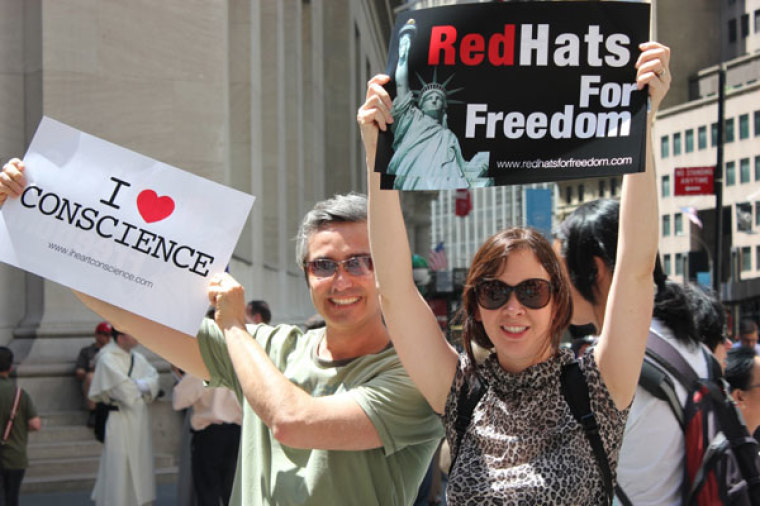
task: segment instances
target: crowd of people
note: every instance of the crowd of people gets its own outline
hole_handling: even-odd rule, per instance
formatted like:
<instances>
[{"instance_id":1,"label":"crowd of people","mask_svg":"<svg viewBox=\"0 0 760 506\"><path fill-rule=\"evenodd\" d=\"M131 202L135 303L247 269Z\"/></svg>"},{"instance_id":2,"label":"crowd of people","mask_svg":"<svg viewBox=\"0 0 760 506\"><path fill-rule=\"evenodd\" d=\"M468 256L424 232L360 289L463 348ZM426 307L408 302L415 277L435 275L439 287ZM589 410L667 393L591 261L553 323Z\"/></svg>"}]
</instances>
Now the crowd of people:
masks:
<instances>
[{"instance_id":1,"label":"crowd of people","mask_svg":"<svg viewBox=\"0 0 760 506\"><path fill-rule=\"evenodd\" d=\"M621 202L601 200L581 207L559 228L553 243L532 228L510 228L489 237L472 258L457 318L463 326L463 351L449 343L413 280L411 255L397 191L380 191L379 174L373 170L379 132L394 128L393 101L384 87L390 77L381 74L369 80L366 98L357 115L366 155L368 195L339 195L316 204L303 219L296 241L296 257L318 316L306 330L295 324L270 325L271 310L263 300L246 303L243 287L228 273L213 276L207 291L212 310L194 337L77 291L83 303L110 323L112 340L99 339L78 363L77 377L86 383L87 401L101 404L108 415L99 472L92 498L101 505L141 505L155 500L148 404L158 396L158 373L134 347L140 342L176 367L175 409L188 409L193 482L197 504L412 504L419 498L422 481L438 466L435 456L443 438L451 455L445 498L447 504L610 504L616 485L633 504L680 504L683 486L685 438L667 406L639 383L651 339L666 341L700 377L709 377L711 360L704 350L720 355L732 396L751 432L760 425L760 358L756 355L757 327L742 323L740 346L727 352L720 305L702 290L669 281L657 264L659 218L650 134L652 122L670 85L669 48L655 42L642 43L636 67L636 85L649 93L645 172L624 175ZM0 204L20 194L26 184L23 162L14 158L0 172ZM592 324L595 330L586 350L577 354L559 345L570 325ZM578 416L575 398L567 391L585 391L586 411ZM440 114L435 101L421 94L425 114ZM27 401L26 426L34 431L35 409ZM686 402L687 390L675 387L680 403ZM95 424L99 405L89 404ZM0 377L5 362L0 349Z\"/></svg>"}]
</instances>

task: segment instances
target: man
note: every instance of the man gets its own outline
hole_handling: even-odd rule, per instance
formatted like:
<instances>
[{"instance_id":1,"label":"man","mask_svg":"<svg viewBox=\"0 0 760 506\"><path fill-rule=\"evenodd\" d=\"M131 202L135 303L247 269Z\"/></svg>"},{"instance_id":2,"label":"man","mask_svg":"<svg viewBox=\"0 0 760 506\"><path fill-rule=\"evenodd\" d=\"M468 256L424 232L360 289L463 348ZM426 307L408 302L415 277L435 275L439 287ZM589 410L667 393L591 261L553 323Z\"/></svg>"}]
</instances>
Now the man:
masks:
<instances>
[{"instance_id":1,"label":"man","mask_svg":"<svg viewBox=\"0 0 760 506\"><path fill-rule=\"evenodd\" d=\"M754 349L756 353L760 354L760 344L758 344L758 327L756 322L753 319L745 318L740 321L740 333L739 338L736 343L734 343L733 348L744 347Z\"/></svg>"},{"instance_id":2,"label":"man","mask_svg":"<svg viewBox=\"0 0 760 506\"><path fill-rule=\"evenodd\" d=\"M229 502L232 489L239 446L242 417L242 410L235 394L227 388L205 388L201 379L187 372L174 388L173 406L176 411L192 407L190 423L192 435L191 450L191 469L198 506L218 506L220 501L226 506Z\"/></svg>"},{"instance_id":3,"label":"man","mask_svg":"<svg viewBox=\"0 0 760 506\"><path fill-rule=\"evenodd\" d=\"M0 437L3 441L0 451L0 504L7 506L17 506L21 484L28 464L27 450L28 431L38 431L41 427L41 421L37 414L31 399L25 390L16 387L15 383L9 376L13 369L14 354L8 347L0 347L0 432ZM15 416L9 426L11 415L15 410Z\"/></svg>"},{"instance_id":4,"label":"man","mask_svg":"<svg viewBox=\"0 0 760 506\"><path fill-rule=\"evenodd\" d=\"M304 272L314 306L326 321L326 326L304 334L297 326L281 325L275 328L262 324L245 327L245 302L243 288L226 274L211 282L208 295L216 310L216 322L205 319L197 339L81 293L76 294L91 309L139 339L141 343L185 371L211 381L212 386L227 386L235 391L244 407L240 452L231 505L300 504L411 504L442 434L441 423L406 374L394 350L382 318L369 251L365 196L343 195L319 203L305 216L297 239L297 259ZM0 178L0 204L9 196L17 198L26 184L23 163L16 158L5 165Z\"/></svg>"},{"instance_id":5,"label":"man","mask_svg":"<svg viewBox=\"0 0 760 506\"><path fill-rule=\"evenodd\" d=\"M103 347L98 356L89 396L92 401L105 403L112 407L107 420L104 445L92 498L98 506L139 506L155 500L151 428L147 404L155 399L159 390L158 373L142 354L133 350L139 344L132 336L114 328L112 342Z\"/></svg>"},{"instance_id":6,"label":"man","mask_svg":"<svg viewBox=\"0 0 760 506\"><path fill-rule=\"evenodd\" d=\"M752 348L744 347L730 349L727 356L725 378L731 389L731 394L742 415L749 432L757 438L760 425L760 358Z\"/></svg>"},{"instance_id":7,"label":"man","mask_svg":"<svg viewBox=\"0 0 760 506\"><path fill-rule=\"evenodd\" d=\"M250 300L246 307L246 322L252 324L264 323L269 324L271 320L271 311L267 302L263 300Z\"/></svg>"},{"instance_id":8,"label":"man","mask_svg":"<svg viewBox=\"0 0 760 506\"><path fill-rule=\"evenodd\" d=\"M95 420L95 403L88 399L88 394L92 380L95 366L95 358L100 349L107 344L110 340L112 332L112 326L107 322L100 322L96 327L94 336L95 342L80 349L75 367L75 376L82 384L82 390L87 406L89 413L86 425L93 428Z\"/></svg>"}]
</instances>

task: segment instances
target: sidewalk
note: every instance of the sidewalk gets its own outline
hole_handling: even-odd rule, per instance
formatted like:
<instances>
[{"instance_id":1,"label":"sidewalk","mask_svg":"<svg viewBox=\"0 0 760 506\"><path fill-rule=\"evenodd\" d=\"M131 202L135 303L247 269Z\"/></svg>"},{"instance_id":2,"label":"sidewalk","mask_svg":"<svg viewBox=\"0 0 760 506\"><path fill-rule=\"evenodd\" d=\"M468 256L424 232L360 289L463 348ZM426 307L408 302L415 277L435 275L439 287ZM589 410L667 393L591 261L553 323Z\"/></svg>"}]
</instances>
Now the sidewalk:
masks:
<instances>
[{"instance_id":1,"label":"sidewalk","mask_svg":"<svg viewBox=\"0 0 760 506\"><path fill-rule=\"evenodd\" d=\"M90 499L90 491L71 492L49 493L21 494L19 502L20 506L90 506L95 504ZM156 494L157 496L154 506L176 506L176 483L157 484Z\"/></svg>"}]
</instances>

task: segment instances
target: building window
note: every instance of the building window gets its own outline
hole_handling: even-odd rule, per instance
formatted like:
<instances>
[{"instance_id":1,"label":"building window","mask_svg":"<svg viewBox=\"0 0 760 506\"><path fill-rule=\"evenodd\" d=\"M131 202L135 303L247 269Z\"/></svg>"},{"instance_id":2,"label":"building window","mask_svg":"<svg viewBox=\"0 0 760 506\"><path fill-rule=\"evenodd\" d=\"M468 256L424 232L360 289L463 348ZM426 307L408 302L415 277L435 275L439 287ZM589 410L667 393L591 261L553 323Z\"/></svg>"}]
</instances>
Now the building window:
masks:
<instances>
[{"instance_id":1,"label":"building window","mask_svg":"<svg viewBox=\"0 0 760 506\"><path fill-rule=\"evenodd\" d=\"M760 155L754 157L754 165L755 181L760 181Z\"/></svg>"},{"instance_id":2,"label":"building window","mask_svg":"<svg viewBox=\"0 0 760 506\"><path fill-rule=\"evenodd\" d=\"M679 235L683 235L683 214L681 213L676 213L674 216L674 235L678 236Z\"/></svg>"},{"instance_id":3,"label":"building window","mask_svg":"<svg viewBox=\"0 0 760 506\"><path fill-rule=\"evenodd\" d=\"M707 131L706 126L701 126L698 128L697 141L699 150L704 150L707 146Z\"/></svg>"},{"instance_id":4,"label":"building window","mask_svg":"<svg viewBox=\"0 0 760 506\"><path fill-rule=\"evenodd\" d=\"M572 188L571 186L567 186L565 190L565 198L566 204L571 204L572 200Z\"/></svg>"},{"instance_id":5,"label":"building window","mask_svg":"<svg viewBox=\"0 0 760 506\"><path fill-rule=\"evenodd\" d=\"M672 273L671 259L671 255L669 254L665 254L664 257L664 270L666 275L671 275Z\"/></svg>"},{"instance_id":6,"label":"building window","mask_svg":"<svg viewBox=\"0 0 760 506\"><path fill-rule=\"evenodd\" d=\"M668 175L664 175L661 179L661 196L664 197L669 197L671 192L670 185L670 176Z\"/></svg>"},{"instance_id":7,"label":"building window","mask_svg":"<svg viewBox=\"0 0 760 506\"><path fill-rule=\"evenodd\" d=\"M749 33L749 15L750 14L746 13L741 16L741 34L742 38L744 38L748 37Z\"/></svg>"},{"instance_id":8,"label":"building window","mask_svg":"<svg viewBox=\"0 0 760 506\"><path fill-rule=\"evenodd\" d=\"M667 136L662 136L661 139L661 158L668 158L669 154L669 137Z\"/></svg>"},{"instance_id":9,"label":"building window","mask_svg":"<svg viewBox=\"0 0 760 506\"><path fill-rule=\"evenodd\" d=\"M729 118L725 120L725 132L724 130L725 138L725 143L729 143L734 141L735 134L734 131L734 118Z\"/></svg>"},{"instance_id":10,"label":"building window","mask_svg":"<svg viewBox=\"0 0 760 506\"><path fill-rule=\"evenodd\" d=\"M755 252L755 263L756 265L760 266L760 246L757 246Z\"/></svg>"},{"instance_id":11,"label":"building window","mask_svg":"<svg viewBox=\"0 0 760 506\"><path fill-rule=\"evenodd\" d=\"M760 9L758 9L754 11L754 32L756 33L760 32Z\"/></svg>"},{"instance_id":12,"label":"building window","mask_svg":"<svg viewBox=\"0 0 760 506\"><path fill-rule=\"evenodd\" d=\"M598 194L599 198L603 198L605 193L606 187L606 182L603 178L598 181Z\"/></svg>"},{"instance_id":13,"label":"building window","mask_svg":"<svg viewBox=\"0 0 760 506\"><path fill-rule=\"evenodd\" d=\"M736 228L737 232L752 233L752 207L750 203L746 202L736 204Z\"/></svg>"},{"instance_id":14,"label":"building window","mask_svg":"<svg viewBox=\"0 0 760 506\"><path fill-rule=\"evenodd\" d=\"M737 19L733 18L728 21L728 42L731 43L735 43L737 39L737 31L736 20Z\"/></svg>"},{"instance_id":15,"label":"building window","mask_svg":"<svg viewBox=\"0 0 760 506\"><path fill-rule=\"evenodd\" d=\"M735 161L730 161L726 163L725 170L725 180L726 186L731 186L736 184L735 177Z\"/></svg>"},{"instance_id":16,"label":"building window","mask_svg":"<svg viewBox=\"0 0 760 506\"><path fill-rule=\"evenodd\" d=\"M754 120L754 136L760 136L760 110L756 111L755 110L753 114Z\"/></svg>"},{"instance_id":17,"label":"building window","mask_svg":"<svg viewBox=\"0 0 760 506\"><path fill-rule=\"evenodd\" d=\"M679 253L677 253L675 257L675 275L683 275L684 273L684 259L683 254Z\"/></svg>"},{"instance_id":18,"label":"building window","mask_svg":"<svg viewBox=\"0 0 760 506\"><path fill-rule=\"evenodd\" d=\"M692 129L688 129L685 133L685 151L686 153L690 153L694 151L694 130Z\"/></svg>"},{"instance_id":19,"label":"building window","mask_svg":"<svg viewBox=\"0 0 760 506\"><path fill-rule=\"evenodd\" d=\"M585 202L584 201L584 197L585 191L584 184L579 184L578 187L578 199L579 203Z\"/></svg>"},{"instance_id":20,"label":"building window","mask_svg":"<svg viewBox=\"0 0 760 506\"><path fill-rule=\"evenodd\" d=\"M755 226L760 226L760 202L756 202L755 205ZM760 263L757 264L760 266Z\"/></svg>"},{"instance_id":21,"label":"building window","mask_svg":"<svg viewBox=\"0 0 760 506\"><path fill-rule=\"evenodd\" d=\"M740 160L740 183L744 184L750 182L750 158L744 158Z\"/></svg>"},{"instance_id":22,"label":"building window","mask_svg":"<svg viewBox=\"0 0 760 506\"><path fill-rule=\"evenodd\" d=\"M718 142L718 133L717 122L711 124L711 145L712 147L716 147Z\"/></svg>"},{"instance_id":23,"label":"building window","mask_svg":"<svg viewBox=\"0 0 760 506\"><path fill-rule=\"evenodd\" d=\"M610 196L614 198L617 194L617 179L611 179L610 182Z\"/></svg>"},{"instance_id":24,"label":"building window","mask_svg":"<svg viewBox=\"0 0 760 506\"><path fill-rule=\"evenodd\" d=\"M747 246L741 248L741 271L744 272L752 270L751 253L751 247Z\"/></svg>"},{"instance_id":25,"label":"building window","mask_svg":"<svg viewBox=\"0 0 760 506\"><path fill-rule=\"evenodd\" d=\"M681 133L679 132L674 134L673 135L673 155L676 156L681 154Z\"/></svg>"},{"instance_id":26,"label":"building window","mask_svg":"<svg viewBox=\"0 0 760 506\"><path fill-rule=\"evenodd\" d=\"M666 237L670 236L671 231L670 230L670 215L663 215L662 218L662 237Z\"/></svg>"},{"instance_id":27,"label":"building window","mask_svg":"<svg viewBox=\"0 0 760 506\"><path fill-rule=\"evenodd\" d=\"M739 139L745 139L749 138L750 134L749 127L749 114L743 114L739 116Z\"/></svg>"}]
</instances>

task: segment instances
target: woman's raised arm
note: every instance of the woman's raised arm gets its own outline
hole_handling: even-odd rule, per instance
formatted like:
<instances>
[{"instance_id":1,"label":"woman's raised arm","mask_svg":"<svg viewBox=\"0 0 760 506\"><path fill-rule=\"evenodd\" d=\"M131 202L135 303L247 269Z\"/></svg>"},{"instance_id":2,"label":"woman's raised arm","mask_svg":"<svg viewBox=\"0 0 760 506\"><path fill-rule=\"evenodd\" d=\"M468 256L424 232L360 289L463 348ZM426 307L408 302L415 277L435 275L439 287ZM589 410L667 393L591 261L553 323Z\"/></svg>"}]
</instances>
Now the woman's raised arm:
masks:
<instances>
[{"instance_id":1,"label":"woman's raised arm","mask_svg":"<svg viewBox=\"0 0 760 506\"><path fill-rule=\"evenodd\" d=\"M411 254L397 190L380 190L380 175L374 171L376 148L379 129L385 131L393 120L391 114L392 101L383 86L389 80L388 76L378 75L369 80L366 100L359 110L357 116L366 152L369 206L369 229L371 249L384 317L393 343L408 374L436 412L442 413L456 369L457 353L446 340L430 308L417 289L413 279Z\"/></svg>"},{"instance_id":2,"label":"woman's raised arm","mask_svg":"<svg viewBox=\"0 0 760 506\"><path fill-rule=\"evenodd\" d=\"M651 128L656 112L670 85L671 77L669 69L670 49L656 42L648 42L640 45L641 53L637 62L637 83L640 90L647 84L651 108L647 118L646 169L644 173L624 175L621 197L617 257L599 342L595 354L602 376L618 408L626 408L632 401L640 373L647 341L648 331L652 316L654 291L653 270L658 248L659 235L658 231L659 215L656 188L656 177L651 142Z\"/></svg>"}]
</instances>

